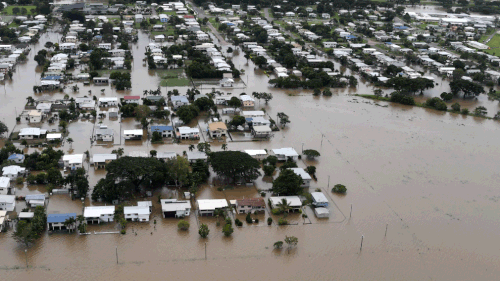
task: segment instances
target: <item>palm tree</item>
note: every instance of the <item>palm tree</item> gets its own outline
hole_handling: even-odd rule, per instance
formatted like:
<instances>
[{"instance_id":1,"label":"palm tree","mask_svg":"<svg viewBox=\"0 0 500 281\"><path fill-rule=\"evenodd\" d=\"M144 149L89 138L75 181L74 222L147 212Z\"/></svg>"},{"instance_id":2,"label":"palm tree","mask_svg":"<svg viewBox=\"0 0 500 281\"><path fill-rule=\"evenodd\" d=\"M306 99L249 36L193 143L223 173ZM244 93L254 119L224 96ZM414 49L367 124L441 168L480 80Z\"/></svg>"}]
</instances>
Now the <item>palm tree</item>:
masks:
<instances>
[{"instance_id":1,"label":"palm tree","mask_svg":"<svg viewBox=\"0 0 500 281\"><path fill-rule=\"evenodd\" d=\"M85 219L83 215L78 215L77 218L78 224L79 222L79 226L78 228L80 233L84 233L86 232L86 228Z\"/></svg>"},{"instance_id":2,"label":"palm tree","mask_svg":"<svg viewBox=\"0 0 500 281\"><path fill-rule=\"evenodd\" d=\"M194 144L191 144L189 147L189 151L193 151L195 148Z\"/></svg>"},{"instance_id":3,"label":"palm tree","mask_svg":"<svg viewBox=\"0 0 500 281\"><path fill-rule=\"evenodd\" d=\"M72 143L74 142L72 138L68 138L67 141L70 145L70 149L72 149Z\"/></svg>"},{"instance_id":4,"label":"palm tree","mask_svg":"<svg viewBox=\"0 0 500 281\"><path fill-rule=\"evenodd\" d=\"M226 151L227 149L227 144L222 144L221 148L222 148L223 151Z\"/></svg>"},{"instance_id":5,"label":"palm tree","mask_svg":"<svg viewBox=\"0 0 500 281\"><path fill-rule=\"evenodd\" d=\"M285 198L282 198L281 202L277 204L278 209L283 213L288 213L291 208L290 204L288 202Z\"/></svg>"},{"instance_id":6,"label":"palm tree","mask_svg":"<svg viewBox=\"0 0 500 281\"><path fill-rule=\"evenodd\" d=\"M101 94L104 94L105 90L106 89L101 89Z\"/></svg>"},{"instance_id":7,"label":"palm tree","mask_svg":"<svg viewBox=\"0 0 500 281\"><path fill-rule=\"evenodd\" d=\"M69 217L71 218L66 219L64 223L64 226L71 232L72 229L74 229L74 226L76 222L76 219L73 217Z\"/></svg>"}]
</instances>

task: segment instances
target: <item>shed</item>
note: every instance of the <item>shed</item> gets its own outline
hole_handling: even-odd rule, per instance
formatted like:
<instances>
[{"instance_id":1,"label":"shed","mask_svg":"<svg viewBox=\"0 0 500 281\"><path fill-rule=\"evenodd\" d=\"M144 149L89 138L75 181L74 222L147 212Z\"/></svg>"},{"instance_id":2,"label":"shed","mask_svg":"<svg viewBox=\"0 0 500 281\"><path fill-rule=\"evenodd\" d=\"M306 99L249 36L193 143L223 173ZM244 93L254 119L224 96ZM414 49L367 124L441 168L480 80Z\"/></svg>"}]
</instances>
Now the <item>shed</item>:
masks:
<instances>
[{"instance_id":1,"label":"shed","mask_svg":"<svg viewBox=\"0 0 500 281\"><path fill-rule=\"evenodd\" d=\"M319 207L321 208L316 208L315 207L314 212L316 216L316 217L321 218L328 218L329 216L329 210L325 208Z\"/></svg>"}]
</instances>

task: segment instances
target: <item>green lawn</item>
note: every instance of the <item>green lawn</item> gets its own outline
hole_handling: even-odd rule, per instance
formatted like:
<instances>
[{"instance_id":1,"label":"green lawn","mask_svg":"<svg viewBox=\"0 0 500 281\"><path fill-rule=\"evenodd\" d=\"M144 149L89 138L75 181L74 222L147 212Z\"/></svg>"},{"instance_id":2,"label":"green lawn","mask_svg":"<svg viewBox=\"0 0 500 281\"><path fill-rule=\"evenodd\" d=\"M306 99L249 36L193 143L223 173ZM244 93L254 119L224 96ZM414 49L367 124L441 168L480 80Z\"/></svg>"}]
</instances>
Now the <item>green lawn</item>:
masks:
<instances>
[{"instance_id":1,"label":"green lawn","mask_svg":"<svg viewBox=\"0 0 500 281\"><path fill-rule=\"evenodd\" d=\"M189 86L190 84L190 82L188 78L170 78L166 79L162 79L160 85L160 86L165 87L165 86L170 87L176 87Z\"/></svg>"},{"instance_id":2,"label":"green lawn","mask_svg":"<svg viewBox=\"0 0 500 281\"><path fill-rule=\"evenodd\" d=\"M151 32L151 36L153 37L157 35L161 35L162 34L166 36L173 36L175 33L175 28L169 25L163 27L166 29L162 31L153 31Z\"/></svg>"},{"instance_id":3,"label":"green lawn","mask_svg":"<svg viewBox=\"0 0 500 281\"><path fill-rule=\"evenodd\" d=\"M13 10L16 7L20 9L25 8L29 14L31 10L33 15L34 13L35 15L36 6L30 5L26 5L28 6L9 6L6 8L2 10L2 14L9 15L14 15ZM17 15L22 15L20 11Z\"/></svg>"},{"instance_id":4,"label":"green lawn","mask_svg":"<svg viewBox=\"0 0 500 281\"><path fill-rule=\"evenodd\" d=\"M160 86L165 87L165 86L170 87L174 87L189 86L190 84L190 80L185 76L183 68L180 68L176 69L159 69L155 70L156 74L161 77L161 79Z\"/></svg>"},{"instance_id":5,"label":"green lawn","mask_svg":"<svg viewBox=\"0 0 500 281\"><path fill-rule=\"evenodd\" d=\"M495 34L493 37L487 44L491 49L487 50L482 50L485 52L494 55L500 55L500 36L499 34Z\"/></svg>"},{"instance_id":6,"label":"green lawn","mask_svg":"<svg viewBox=\"0 0 500 281\"><path fill-rule=\"evenodd\" d=\"M97 70L97 71L101 77L103 75L109 76L112 72L129 72L132 70L122 69L114 69L112 70L106 69L104 70Z\"/></svg>"}]
</instances>

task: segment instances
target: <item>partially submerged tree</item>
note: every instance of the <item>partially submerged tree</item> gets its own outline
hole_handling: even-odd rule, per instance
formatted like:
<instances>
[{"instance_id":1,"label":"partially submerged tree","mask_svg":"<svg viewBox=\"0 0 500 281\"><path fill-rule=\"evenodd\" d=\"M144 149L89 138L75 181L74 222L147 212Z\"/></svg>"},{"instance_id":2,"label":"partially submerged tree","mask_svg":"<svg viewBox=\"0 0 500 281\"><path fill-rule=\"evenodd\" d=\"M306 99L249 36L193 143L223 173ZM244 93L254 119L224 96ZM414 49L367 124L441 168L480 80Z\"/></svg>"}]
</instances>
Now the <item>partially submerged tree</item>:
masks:
<instances>
[{"instance_id":1,"label":"partially submerged tree","mask_svg":"<svg viewBox=\"0 0 500 281\"><path fill-rule=\"evenodd\" d=\"M315 159L313 158L318 157L320 156L320 153L317 151L312 149L307 149L303 151L303 154L307 156L307 158Z\"/></svg>"},{"instance_id":2,"label":"partially submerged tree","mask_svg":"<svg viewBox=\"0 0 500 281\"><path fill-rule=\"evenodd\" d=\"M238 151L218 151L220 152L215 152L210 155L210 159L212 167L215 173L220 176L226 179L230 179L235 183L238 179L242 179L246 181L246 182L257 179L261 175L259 171L260 165L259 161L253 158L246 153Z\"/></svg>"},{"instance_id":3,"label":"partially submerged tree","mask_svg":"<svg viewBox=\"0 0 500 281\"><path fill-rule=\"evenodd\" d=\"M295 172L289 169L284 169L286 170L281 171L280 175L273 181L273 185L272 189L273 193L278 194L281 196L297 195L302 192L302 179L300 175L295 174Z\"/></svg>"},{"instance_id":4,"label":"partially submerged tree","mask_svg":"<svg viewBox=\"0 0 500 281\"><path fill-rule=\"evenodd\" d=\"M201 224L199 228L199 235L203 238L207 238L208 236L210 231L207 225L205 224Z\"/></svg>"},{"instance_id":5,"label":"partially submerged tree","mask_svg":"<svg viewBox=\"0 0 500 281\"><path fill-rule=\"evenodd\" d=\"M286 236L285 240L284 240L285 242L288 246L288 253L290 249L291 248L297 246L298 242L298 238L294 236Z\"/></svg>"}]
</instances>

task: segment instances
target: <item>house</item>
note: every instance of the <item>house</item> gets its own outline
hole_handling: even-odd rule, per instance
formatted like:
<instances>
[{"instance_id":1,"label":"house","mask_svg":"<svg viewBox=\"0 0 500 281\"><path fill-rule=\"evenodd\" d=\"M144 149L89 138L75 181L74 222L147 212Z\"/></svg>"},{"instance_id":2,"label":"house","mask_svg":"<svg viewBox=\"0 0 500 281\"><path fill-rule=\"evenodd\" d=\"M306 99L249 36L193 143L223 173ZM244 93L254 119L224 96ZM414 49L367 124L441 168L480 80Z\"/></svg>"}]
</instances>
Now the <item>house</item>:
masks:
<instances>
[{"instance_id":1,"label":"house","mask_svg":"<svg viewBox=\"0 0 500 281\"><path fill-rule=\"evenodd\" d=\"M70 168L73 170L75 170L79 168L83 168L84 154L75 154L71 155L63 155L63 159L64 167Z\"/></svg>"},{"instance_id":2,"label":"house","mask_svg":"<svg viewBox=\"0 0 500 281\"><path fill-rule=\"evenodd\" d=\"M111 118L117 118L119 117L118 108L110 108L108 111L108 117Z\"/></svg>"},{"instance_id":3,"label":"house","mask_svg":"<svg viewBox=\"0 0 500 281\"><path fill-rule=\"evenodd\" d=\"M316 217L321 218L328 218L329 216L329 210L326 208L321 207L317 208L314 208L314 212L316 216Z\"/></svg>"},{"instance_id":4,"label":"house","mask_svg":"<svg viewBox=\"0 0 500 281\"><path fill-rule=\"evenodd\" d=\"M252 126L251 133L252 134L254 138L269 138L272 134L272 130L269 126L265 125L266 126Z\"/></svg>"},{"instance_id":5,"label":"house","mask_svg":"<svg viewBox=\"0 0 500 281\"><path fill-rule=\"evenodd\" d=\"M54 133L50 134L47 134L46 137L47 141L61 141L62 139L63 138L61 133Z\"/></svg>"},{"instance_id":6,"label":"house","mask_svg":"<svg viewBox=\"0 0 500 281\"><path fill-rule=\"evenodd\" d=\"M84 207L84 213L83 215L87 223L96 223L100 224L102 222L113 222L115 210L115 206L92 206L88 207Z\"/></svg>"},{"instance_id":7,"label":"house","mask_svg":"<svg viewBox=\"0 0 500 281\"><path fill-rule=\"evenodd\" d=\"M112 44L110 43L99 43L98 48L104 49L107 50L111 50L112 46Z\"/></svg>"},{"instance_id":8,"label":"house","mask_svg":"<svg viewBox=\"0 0 500 281\"><path fill-rule=\"evenodd\" d=\"M201 160L205 162L207 161L208 157L206 153L200 151L195 150L191 151L188 151L186 152L188 161L191 163L193 163L197 161L197 160Z\"/></svg>"},{"instance_id":9,"label":"house","mask_svg":"<svg viewBox=\"0 0 500 281\"><path fill-rule=\"evenodd\" d=\"M19 138L22 139L30 140L33 139L39 139L43 137L47 132L47 130L45 130L38 128L24 128L20 130L19 134Z\"/></svg>"},{"instance_id":10,"label":"house","mask_svg":"<svg viewBox=\"0 0 500 281\"><path fill-rule=\"evenodd\" d=\"M10 178L3 176L1 177L0 178L0 194L3 195L7 195L9 192L11 188L10 183Z\"/></svg>"},{"instance_id":11,"label":"house","mask_svg":"<svg viewBox=\"0 0 500 281\"><path fill-rule=\"evenodd\" d=\"M118 98L116 97L102 97L98 99L98 106L101 107L105 107L118 106Z\"/></svg>"},{"instance_id":12,"label":"house","mask_svg":"<svg viewBox=\"0 0 500 281\"><path fill-rule=\"evenodd\" d=\"M278 159L280 161L286 161L290 159L295 161L298 160L298 154L293 148L289 147L287 148L273 149L272 151Z\"/></svg>"},{"instance_id":13,"label":"house","mask_svg":"<svg viewBox=\"0 0 500 281\"><path fill-rule=\"evenodd\" d=\"M177 154L174 152L157 152L156 157L157 159L161 159L166 160L175 159L177 158Z\"/></svg>"},{"instance_id":14,"label":"house","mask_svg":"<svg viewBox=\"0 0 500 281\"><path fill-rule=\"evenodd\" d=\"M151 208L150 207L146 205L141 205L143 206L125 206L123 209L124 214L124 218L129 221L149 222L151 212Z\"/></svg>"},{"instance_id":15,"label":"house","mask_svg":"<svg viewBox=\"0 0 500 281\"><path fill-rule=\"evenodd\" d=\"M336 48L337 46L337 42L323 42L323 46L326 48Z\"/></svg>"},{"instance_id":16,"label":"house","mask_svg":"<svg viewBox=\"0 0 500 281\"><path fill-rule=\"evenodd\" d=\"M142 14L136 14L135 17L135 22L140 23L144 20L144 18Z\"/></svg>"},{"instance_id":17,"label":"house","mask_svg":"<svg viewBox=\"0 0 500 281\"><path fill-rule=\"evenodd\" d=\"M183 139L199 139L199 129L197 128L183 127L179 127L177 128L176 129L176 137L182 140Z\"/></svg>"},{"instance_id":18,"label":"house","mask_svg":"<svg viewBox=\"0 0 500 281\"><path fill-rule=\"evenodd\" d=\"M105 84L109 84L109 77L95 77L93 78L93 82L94 84L98 84L102 85Z\"/></svg>"},{"instance_id":19,"label":"house","mask_svg":"<svg viewBox=\"0 0 500 281\"><path fill-rule=\"evenodd\" d=\"M133 151L129 152L128 156L131 157L139 157L146 158L150 157L149 153L148 153L144 151Z\"/></svg>"},{"instance_id":20,"label":"house","mask_svg":"<svg viewBox=\"0 0 500 281\"><path fill-rule=\"evenodd\" d=\"M77 217L76 213L66 213L64 214L48 214L47 217L47 228L49 231L58 230L74 230L76 226L76 216ZM65 225L65 221L66 221L71 218L75 219L75 223L74 223L70 225Z\"/></svg>"},{"instance_id":21,"label":"house","mask_svg":"<svg viewBox=\"0 0 500 281\"><path fill-rule=\"evenodd\" d=\"M112 161L117 159L117 155L115 154L94 154L92 160L92 161L94 165L94 169L103 168L105 168L106 165Z\"/></svg>"},{"instance_id":22,"label":"house","mask_svg":"<svg viewBox=\"0 0 500 281\"><path fill-rule=\"evenodd\" d=\"M250 118L246 118L246 122L252 125L253 126L270 126L271 124L272 123L268 120L262 117L254 117Z\"/></svg>"},{"instance_id":23,"label":"house","mask_svg":"<svg viewBox=\"0 0 500 281\"><path fill-rule=\"evenodd\" d=\"M228 207L227 201L224 199L200 199L198 200L197 201L198 207L198 211L200 216L206 215L209 216L213 216L215 211L216 210L220 210L224 209Z\"/></svg>"},{"instance_id":24,"label":"house","mask_svg":"<svg viewBox=\"0 0 500 281\"><path fill-rule=\"evenodd\" d=\"M329 202L326 196L321 192L313 192L311 193L313 201L313 205L317 207L328 207L329 203Z\"/></svg>"},{"instance_id":25,"label":"house","mask_svg":"<svg viewBox=\"0 0 500 281\"><path fill-rule=\"evenodd\" d=\"M8 220L7 211L0 211L0 232L3 232L5 230L6 226L6 221Z\"/></svg>"},{"instance_id":26,"label":"house","mask_svg":"<svg viewBox=\"0 0 500 281\"><path fill-rule=\"evenodd\" d=\"M234 81L234 79L232 78L224 78L220 80L220 86L223 87L233 87Z\"/></svg>"},{"instance_id":27,"label":"house","mask_svg":"<svg viewBox=\"0 0 500 281\"><path fill-rule=\"evenodd\" d=\"M252 157L256 159L261 160L267 157L267 155L268 155L266 150L244 150L244 152L248 154Z\"/></svg>"},{"instance_id":28,"label":"house","mask_svg":"<svg viewBox=\"0 0 500 281\"><path fill-rule=\"evenodd\" d=\"M160 21L160 22L165 23L169 22L168 21L168 16L165 14L161 14L159 15Z\"/></svg>"},{"instance_id":29,"label":"house","mask_svg":"<svg viewBox=\"0 0 500 281\"><path fill-rule=\"evenodd\" d=\"M155 126L151 126L151 134L155 133L153 132L158 132L164 138L170 138L174 136L174 130L172 126L156 125Z\"/></svg>"},{"instance_id":30,"label":"house","mask_svg":"<svg viewBox=\"0 0 500 281\"><path fill-rule=\"evenodd\" d=\"M330 14L326 13L322 13L322 18L325 19L330 19L331 15L330 17Z\"/></svg>"},{"instance_id":31,"label":"house","mask_svg":"<svg viewBox=\"0 0 500 281\"><path fill-rule=\"evenodd\" d=\"M111 129L106 128L108 127L102 126L101 127L96 129L95 134L96 141L97 140L109 142L112 142L114 138L114 131Z\"/></svg>"},{"instance_id":32,"label":"house","mask_svg":"<svg viewBox=\"0 0 500 281\"><path fill-rule=\"evenodd\" d=\"M11 181L14 180L21 175L24 175L26 172L26 168L15 165L11 165L2 168L2 173L3 177L6 177L10 179Z\"/></svg>"},{"instance_id":33,"label":"house","mask_svg":"<svg viewBox=\"0 0 500 281\"><path fill-rule=\"evenodd\" d=\"M242 114L245 118L258 117L264 117L265 115L266 114L262 111L243 111Z\"/></svg>"},{"instance_id":34,"label":"house","mask_svg":"<svg viewBox=\"0 0 500 281\"><path fill-rule=\"evenodd\" d=\"M172 106L176 109L180 107L185 105L189 105L189 102L186 96L171 96L171 100Z\"/></svg>"},{"instance_id":35,"label":"house","mask_svg":"<svg viewBox=\"0 0 500 281\"><path fill-rule=\"evenodd\" d=\"M140 100L140 96L124 96L124 103L129 104L133 103L138 104L139 104Z\"/></svg>"},{"instance_id":36,"label":"house","mask_svg":"<svg viewBox=\"0 0 500 281\"><path fill-rule=\"evenodd\" d=\"M125 140L141 140L143 136L143 130L141 129L137 129L139 130L124 130L124 136Z\"/></svg>"},{"instance_id":37,"label":"house","mask_svg":"<svg viewBox=\"0 0 500 281\"><path fill-rule=\"evenodd\" d=\"M263 198L246 198L242 199L236 200L236 209L238 214L255 213L260 211L265 212L265 206L266 208L265 202Z\"/></svg>"},{"instance_id":38,"label":"house","mask_svg":"<svg viewBox=\"0 0 500 281\"><path fill-rule=\"evenodd\" d=\"M248 95L243 95L239 96L239 97L242 102L243 106L244 107L254 107L255 105L255 99L251 97Z\"/></svg>"},{"instance_id":39,"label":"house","mask_svg":"<svg viewBox=\"0 0 500 281\"><path fill-rule=\"evenodd\" d=\"M42 113L37 110L31 110L28 115L29 117L29 123L40 123L42 119Z\"/></svg>"},{"instance_id":40,"label":"house","mask_svg":"<svg viewBox=\"0 0 500 281\"><path fill-rule=\"evenodd\" d=\"M25 196L25 200L27 205L33 208L39 206L45 206L45 202L46 198L44 194L34 194L32 195L27 195Z\"/></svg>"},{"instance_id":41,"label":"house","mask_svg":"<svg viewBox=\"0 0 500 281\"><path fill-rule=\"evenodd\" d=\"M183 201L175 199L161 199L162 212L163 218L171 217L180 218L186 217L190 215L191 208L191 204L190 201Z\"/></svg>"},{"instance_id":42,"label":"house","mask_svg":"<svg viewBox=\"0 0 500 281\"><path fill-rule=\"evenodd\" d=\"M34 217L34 212L20 212L18 215L18 219L20 220L24 220L29 221L33 219Z\"/></svg>"},{"instance_id":43,"label":"house","mask_svg":"<svg viewBox=\"0 0 500 281\"><path fill-rule=\"evenodd\" d=\"M19 164L24 162L25 156L22 154L13 154L9 156L7 160L12 161L15 163Z\"/></svg>"},{"instance_id":44,"label":"house","mask_svg":"<svg viewBox=\"0 0 500 281\"><path fill-rule=\"evenodd\" d=\"M271 209L279 208L279 206L283 199L285 199L289 206L290 206L292 211L297 211L301 209L302 203L299 197L297 196L274 196L276 197L271 197L269 198L271 205Z\"/></svg>"},{"instance_id":45,"label":"house","mask_svg":"<svg viewBox=\"0 0 500 281\"><path fill-rule=\"evenodd\" d=\"M6 211L14 211L16 203L15 196L16 195L0 195L0 212L1 210Z\"/></svg>"},{"instance_id":46,"label":"house","mask_svg":"<svg viewBox=\"0 0 500 281\"><path fill-rule=\"evenodd\" d=\"M208 129L209 133L212 138L219 138L227 135L227 127L225 123L223 122L214 122L208 124Z\"/></svg>"},{"instance_id":47,"label":"house","mask_svg":"<svg viewBox=\"0 0 500 281\"><path fill-rule=\"evenodd\" d=\"M310 183L312 179L310 175L302 168L291 168L292 171L297 175L301 176L302 180L302 184L301 187L306 187L306 188L310 186Z\"/></svg>"}]
</instances>

